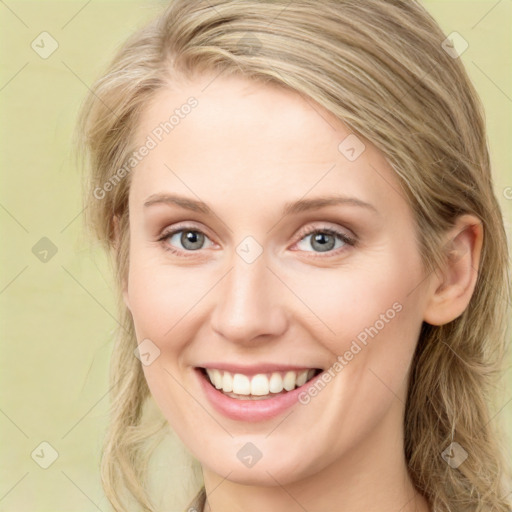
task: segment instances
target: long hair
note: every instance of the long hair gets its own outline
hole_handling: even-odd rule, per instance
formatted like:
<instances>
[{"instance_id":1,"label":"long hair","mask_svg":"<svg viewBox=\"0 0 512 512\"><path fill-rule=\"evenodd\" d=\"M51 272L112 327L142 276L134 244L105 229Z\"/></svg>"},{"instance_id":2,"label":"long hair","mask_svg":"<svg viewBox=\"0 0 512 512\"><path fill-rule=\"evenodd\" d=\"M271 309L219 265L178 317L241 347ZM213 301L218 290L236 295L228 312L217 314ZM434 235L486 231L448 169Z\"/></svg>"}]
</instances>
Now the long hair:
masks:
<instances>
[{"instance_id":1,"label":"long hair","mask_svg":"<svg viewBox=\"0 0 512 512\"><path fill-rule=\"evenodd\" d=\"M117 511L124 510L123 493L134 498L145 511L155 510L146 487L148 462L151 454L143 444L165 428L164 423L144 423L144 407L150 394L138 359L132 355L137 343L130 314L122 302L120 290L125 281L129 263L128 240L128 196L131 172L126 165L132 155L135 133L143 110L158 90L203 72L225 76L233 74L295 90L311 103L315 102L381 150L399 179L415 218L419 247L426 272L433 272L443 261L442 236L460 214L473 213L483 222L484 238L476 287L465 313L442 327L423 324L411 370L405 412L404 454L413 483L436 511L506 512L511 509L503 495L506 467L491 408L507 346L507 308L510 290L507 243L502 215L493 190L482 104L459 58L443 44L447 37L417 0L175 0L154 20L132 35L122 46L85 101L79 121L80 147L87 163L84 186L87 224L112 255L119 291L120 328L111 358L111 418L102 453L101 475L105 493ZM440 454L455 441L470 455L457 469L449 466ZM115 217L120 237L115 244Z\"/></svg>"}]
</instances>

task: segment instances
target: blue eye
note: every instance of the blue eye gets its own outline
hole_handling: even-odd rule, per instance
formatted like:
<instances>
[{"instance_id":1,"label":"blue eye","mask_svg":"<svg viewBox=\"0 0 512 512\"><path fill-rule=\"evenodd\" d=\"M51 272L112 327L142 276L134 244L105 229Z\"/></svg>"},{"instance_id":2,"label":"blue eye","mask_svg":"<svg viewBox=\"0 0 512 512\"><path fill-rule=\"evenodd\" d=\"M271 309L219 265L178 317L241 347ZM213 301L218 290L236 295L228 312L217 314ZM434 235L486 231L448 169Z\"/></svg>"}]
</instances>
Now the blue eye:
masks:
<instances>
[{"instance_id":1,"label":"blue eye","mask_svg":"<svg viewBox=\"0 0 512 512\"><path fill-rule=\"evenodd\" d=\"M340 231L330 228L316 228L306 233L301 239L297 245L309 238L309 246L313 247L313 251L310 251L306 249L301 249L309 252L316 252L320 253L325 252L330 252L336 249L342 248L347 245L354 245L356 241Z\"/></svg>"},{"instance_id":2,"label":"blue eye","mask_svg":"<svg viewBox=\"0 0 512 512\"><path fill-rule=\"evenodd\" d=\"M164 249L179 255L188 256L195 252L208 247L204 245L206 241L209 241L209 247L215 244L201 231L193 226L181 226L174 229L164 232L158 240L163 243ZM342 232L329 227L311 229L303 234L297 245L304 242L308 238L310 238L309 246L313 248L313 251L302 247L300 249L306 252L320 253L331 253L348 245L353 246L357 241Z\"/></svg>"},{"instance_id":3,"label":"blue eye","mask_svg":"<svg viewBox=\"0 0 512 512\"><path fill-rule=\"evenodd\" d=\"M205 240L209 240L207 236L199 230L192 227L183 227L164 233L159 240L166 243L164 245L166 249L179 253L184 252L193 252L203 248ZM182 247L176 247L172 242L174 238L174 244L178 240Z\"/></svg>"}]
</instances>

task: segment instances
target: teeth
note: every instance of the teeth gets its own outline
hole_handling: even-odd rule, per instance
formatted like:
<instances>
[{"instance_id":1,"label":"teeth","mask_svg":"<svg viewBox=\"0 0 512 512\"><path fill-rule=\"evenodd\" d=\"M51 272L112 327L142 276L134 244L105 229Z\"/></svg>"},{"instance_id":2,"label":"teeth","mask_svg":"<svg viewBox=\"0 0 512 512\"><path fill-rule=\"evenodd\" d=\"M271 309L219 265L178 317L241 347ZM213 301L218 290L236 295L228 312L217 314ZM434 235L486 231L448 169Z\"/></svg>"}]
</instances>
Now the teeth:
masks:
<instances>
[{"instance_id":1,"label":"teeth","mask_svg":"<svg viewBox=\"0 0 512 512\"><path fill-rule=\"evenodd\" d=\"M314 369L300 371L274 372L270 374L259 374L255 375L251 378L243 374L233 374L229 372L215 369L206 369L208 375L213 385L218 389L226 393L233 393L239 395L265 396L271 393L281 393L283 390L290 391L303 385L315 375Z\"/></svg>"},{"instance_id":2,"label":"teeth","mask_svg":"<svg viewBox=\"0 0 512 512\"><path fill-rule=\"evenodd\" d=\"M269 391L273 393L277 393L281 392L284 388L283 387L283 380L280 374L278 373L273 373L271 376L269 383Z\"/></svg>"},{"instance_id":3,"label":"teeth","mask_svg":"<svg viewBox=\"0 0 512 512\"><path fill-rule=\"evenodd\" d=\"M269 394L269 381L265 375L261 374L256 374L252 379L250 385L250 394L258 396L263 396Z\"/></svg>"},{"instance_id":4,"label":"teeth","mask_svg":"<svg viewBox=\"0 0 512 512\"><path fill-rule=\"evenodd\" d=\"M308 378L308 371L303 371L297 375L296 382L297 387L299 387L305 384Z\"/></svg>"},{"instance_id":5,"label":"teeth","mask_svg":"<svg viewBox=\"0 0 512 512\"><path fill-rule=\"evenodd\" d=\"M224 372L224 374L222 378L222 387L223 391L228 392L232 392L233 390L233 378L232 374L228 372Z\"/></svg>"},{"instance_id":6,"label":"teeth","mask_svg":"<svg viewBox=\"0 0 512 512\"><path fill-rule=\"evenodd\" d=\"M290 371L285 374L285 377L283 381L283 386L286 391L290 391L294 389L295 388L296 378L296 372L292 371Z\"/></svg>"},{"instance_id":7,"label":"teeth","mask_svg":"<svg viewBox=\"0 0 512 512\"><path fill-rule=\"evenodd\" d=\"M220 371L216 369L212 370L212 374L210 376L212 382L217 389L221 389L222 387L222 379Z\"/></svg>"},{"instance_id":8,"label":"teeth","mask_svg":"<svg viewBox=\"0 0 512 512\"><path fill-rule=\"evenodd\" d=\"M251 383L249 379L246 375L240 374L235 374L233 377L233 393L238 394L245 395L249 395L251 392Z\"/></svg>"}]
</instances>

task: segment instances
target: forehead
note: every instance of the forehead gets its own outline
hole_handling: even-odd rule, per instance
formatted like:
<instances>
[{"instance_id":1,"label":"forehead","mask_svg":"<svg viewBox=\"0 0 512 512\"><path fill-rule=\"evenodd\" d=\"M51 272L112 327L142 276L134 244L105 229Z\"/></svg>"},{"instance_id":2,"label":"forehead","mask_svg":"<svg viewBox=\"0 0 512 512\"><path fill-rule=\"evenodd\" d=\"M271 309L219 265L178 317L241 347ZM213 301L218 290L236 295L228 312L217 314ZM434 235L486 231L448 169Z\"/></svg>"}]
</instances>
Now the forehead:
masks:
<instances>
[{"instance_id":1,"label":"forehead","mask_svg":"<svg viewBox=\"0 0 512 512\"><path fill-rule=\"evenodd\" d=\"M207 151L236 141L243 142L243 148L232 143L230 154L238 154L240 149L249 157L248 151L263 145L274 153L279 148L281 155L319 158L324 152L327 160L332 149L336 150L336 141L339 137L334 128L336 121L327 111L320 112L321 107L302 97L295 91L273 84L265 84L239 76L223 77L212 77L207 75L185 83L181 82L171 87L159 90L143 113L138 128L138 139L140 140L174 116L172 130L164 135L164 143L177 142L184 131L195 133L196 137L181 148L185 151L193 148L197 150L199 145ZM190 98L195 98L197 105L189 110L186 105ZM350 133L338 122L338 128L344 133ZM190 112L184 115L181 110Z\"/></svg>"},{"instance_id":2,"label":"forehead","mask_svg":"<svg viewBox=\"0 0 512 512\"><path fill-rule=\"evenodd\" d=\"M354 136L349 128L312 100L284 87L262 83L238 76L220 77L202 76L188 82L158 91L142 115L137 132L137 147L151 139L153 147L134 169L131 194L139 203L149 195L162 192L177 191L201 197L204 201L227 200L245 209L249 208L248 195L261 206L266 202L294 200L308 194L337 193L356 196L365 201L383 203L386 197L396 204L400 189L397 179L383 155L368 141ZM364 152L357 159L347 158L347 145Z\"/></svg>"}]
</instances>

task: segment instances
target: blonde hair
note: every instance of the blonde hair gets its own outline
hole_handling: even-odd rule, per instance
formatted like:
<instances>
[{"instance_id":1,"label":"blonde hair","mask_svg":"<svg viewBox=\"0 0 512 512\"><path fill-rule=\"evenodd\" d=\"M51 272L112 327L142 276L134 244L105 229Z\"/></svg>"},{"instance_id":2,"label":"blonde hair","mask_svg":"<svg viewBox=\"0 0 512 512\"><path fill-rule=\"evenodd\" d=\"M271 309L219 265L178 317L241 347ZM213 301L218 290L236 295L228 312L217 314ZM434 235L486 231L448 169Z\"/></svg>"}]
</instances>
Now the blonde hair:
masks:
<instances>
[{"instance_id":1,"label":"blonde hair","mask_svg":"<svg viewBox=\"0 0 512 512\"><path fill-rule=\"evenodd\" d=\"M103 450L101 473L105 493L117 511L124 510L122 493L133 496L145 511L155 510L145 486L150 452L143 443L165 429L165 422L144 423L144 408L150 394L138 359L132 354L137 343L131 316L120 298L129 263L128 242L128 212L129 172L100 200L94 192L105 185L130 158L141 113L156 91L180 80L190 79L197 73L234 74L288 88L319 104L382 151L397 175L416 219L418 241L426 271L433 272L446 258L441 236L461 213L472 213L481 220L485 233L476 288L465 312L451 323L436 327L424 323L412 365L405 414L405 456L413 483L436 511L510 511L502 486L506 469L490 409L506 348L506 314L510 288L507 270L508 251L502 216L492 187L483 108L460 60L449 55L441 45L446 36L419 2L407 0L257 0L174 0L158 18L131 36L118 52L104 75L96 82L84 104L79 124L81 147L89 162L85 185L87 223L114 256L119 295L121 325L111 359L111 420ZM470 453L466 461L453 470L440 455L454 440ZM118 218L120 239L115 245L114 218Z\"/></svg>"}]
</instances>

